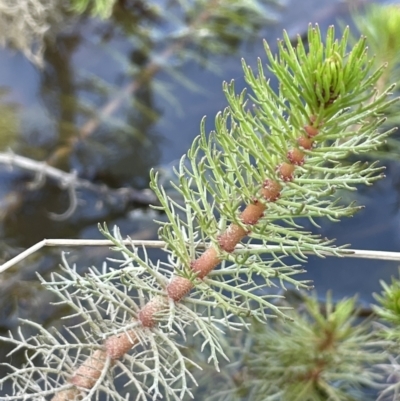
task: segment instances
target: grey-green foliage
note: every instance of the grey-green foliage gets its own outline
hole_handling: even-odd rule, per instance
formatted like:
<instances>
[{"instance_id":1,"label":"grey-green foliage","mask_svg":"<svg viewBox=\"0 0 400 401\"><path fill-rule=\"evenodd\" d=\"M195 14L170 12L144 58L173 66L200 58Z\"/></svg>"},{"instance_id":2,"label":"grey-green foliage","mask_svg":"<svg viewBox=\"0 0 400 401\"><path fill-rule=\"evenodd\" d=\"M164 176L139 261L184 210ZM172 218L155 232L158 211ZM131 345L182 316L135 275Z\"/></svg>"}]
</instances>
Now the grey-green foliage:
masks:
<instances>
[{"instance_id":1,"label":"grey-green foliage","mask_svg":"<svg viewBox=\"0 0 400 401\"><path fill-rule=\"evenodd\" d=\"M151 42L165 41L166 36L165 32L161 32L156 28L151 29L145 17L149 15L151 20L165 21L175 28L169 35L172 40L184 43L192 43L197 46L199 51L186 50L184 45L184 55L203 63L205 58L200 52L228 53L247 37L254 36L254 32L274 19L270 6L278 4L279 0L253 0L249 1L239 0L197 0L193 1L179 0L163 3L147 1L143 5L140 0L129 5L132 9L132 15L129 21L124 21L120 28L133 34L129 39L133 42L140 42L144 38L147 42L142 49ZM0 45L13 47L22 52L32 62L38 66L43 66L44 60L45 39L53 39L67 23L73 23L77 15L86 14L103 19L108 19L112 17L116 0L73 0L63 1L41 0L0 0ZM143 13L144 25L137 17ZM123 15L130 17L121 6ZM176 71L170 70L171 75L176 75ZM162 67L168 68L168 64Z\"/></svg>"},{"instance_id":2,"label":"grey-green foliage","mask_svg":"<svg viewBox=\"0 0 400 401\"><path fill-rule=\"evenodd\" d=\"M109 17L115 0L97 0L93 1L87 0L73 0L65 2L53 0L0 0L0 45L4 46L8 45L15 48L23 53L30 61L39 66L43 66L43 54L45 46L45 37L54 36L63 25L66 11L72 10L78 13L82 13L93 3L91 8L92 14L104 18Z\"/></svg>"},{"instance_id":3,"label":"grey-green foliage","mask_svg":"<svg viewBox=\"0 0 400 401\"><path fill-rule=\"evenodd\" d=\"M44 38L51 28L61 26L62 15L60 2L52 0L2 0L0 3L0 46L10 45L23 52L26 57L35 64L42 65L43 61L44 42Z\"/></svg>"},{"instance_id":4,"label":"grey-green foliage","mask_svg":"<svg viewBox=\"0 0 400 401\"><path fill-rule=\"evenodd\" d=\"M140 400L165 398L179 400L190 394L191 371L195 365L181 349L189 325L196 328L193 338L198 339L200 352L207 352L209 361L219 368L219 358L226 356L219 336L226 331L241 330L249 326L251 317L263 324L268 317L292 317L287 311L288 306L276 303L280 296L271 292L270 287L282 286L309 287L309 283L296 278L303 268L286 260L289 255L304 263L308 252L322 256L327 253L340 255L341 251L328 240L304 230L299 219L308 218L314 225L323 216L335 221L356 211L356 206L338 204L337 189L355 190L357 184L370 184L383 175L381 167L358 160L361 155L380 145L390 132L379 132L384 112L394 101L387 90L379 92L374 88L384 70L374 71L363 38L349 50L347 46L348 30L340 41L335 40L334 28L329 29L324 44L318 27L309 27L309 51L300 40L294 48L285 32L276 57L265 44L269 71L280 81L278 94L271 89L260 60L257 75L243 63L246 80L252 92L235 95L234 84L223 84L229 107L215 117L216 130L206 135L203 121L200 134L178 167L176 189L182 196L182 202L172 200L157 183L157 174L152 174L152 184L168 222L161 222L160 237L166 241L167 260L151 261L146 250L125 245L117 229L112 235L105 226L102 230L122 256L111 260L114 267L93 268L82 278L65 260L62 274L57 273L42 284L60 297L60 304L70 307L69 329L52 331L29 322L23 322L39 331L38 336L25 337L23 330L10 339L1 338L15 345L15 350L26 350L26 365L22 368L9 366L13 372L0 383L11 382L14 389L8 400L50 396L70 387L68 380L72 371L110 335L135 330L140 340L127 355L113 365L106 364L94 386L83 395L85 399L98 399L102 393L110 400L136 399ZM244 227L250 234L232 254L219 249L221 265L201 280L191 271L191 262L201 254L200 247L218 246L218 237L231 222L243 227L239 212L247 203L266 202L258 193L266 179L281 181L281 196L276 202L268 202L265 214L257 224ZM319 129L312 149L304 149L305 163L296 167L292 180L284 181L276 169L288 159L288 152L297 146L297 139L307 134L303 126L313 124ZM140 309L152 297L165 297L164 309L157 314L158 324L152 329L141 327L137 320ZM179 303L166 298L166 287L175 275L185 276L193 282L195 289ZM351 165L342 164L350 155L358 159ZM114 376L125 386L116 391ZM256 241L262 247L250 248Z\"/></svg>"},{"instance_id":5,"label":"grey-green foliage","mask_svg":"<svg viewBox=\"0 0 400 401\"><path fill-rule=\"evenodd\" d=\"M91 268L86 277L79 276L73 267L69 267L67 261L63 258L64 266L61 274L54 274L50 283L43 282L44 287L60 296L59 304L71 306L70 315L65 318L69 328L65 330L53 327L49 329L30 321L24 320L20 322L27 332L35 330L38 334L29 339L25 338L22 329L19 333L20 338L11 340L16 346L12 354L22 348L27 352L28 362L23 369L8 365L11 371L7 378L1 379L1 383L8 380L13 382L13 394L9 399L20 399L29 394L36 397L50 395L68 387L68 381L74 370L84 361L86 356L100 348L100 343L111 334L122 333L135 328L141 341L135 348L135 353L124 357L122 361L116 361L113 371L106 365L100 381L87 395L87 401L94 395L98 398L102 394L106 395L106 399L123 400L128 392L135 394L133 399L144 400L150 395L155 399L164 391L165 399L180 400L186 394L190 394L190 384L192 375L190 371L196 364L182 355L179 344L174 337L179 333L184 332L185 326L194 321L194 312L184 305L178 306L173 319L167 314L159 316L160 326L151 333L131 318L136 319L140 308L146 301L149 294L158 294L157 288L162 277L163 269L159 264L155 265L145 257L140 262L134 264L126 258L117 262L125 266L122 270L110 268L105 263L101 270ZM211 341L211 347L215 341L215 323L213 319L199 316L196 323L207 336L203 341ZM119 392L115 383L115 376L123 378L125 387L123 392Z\"/></svg>"}]
</instances>

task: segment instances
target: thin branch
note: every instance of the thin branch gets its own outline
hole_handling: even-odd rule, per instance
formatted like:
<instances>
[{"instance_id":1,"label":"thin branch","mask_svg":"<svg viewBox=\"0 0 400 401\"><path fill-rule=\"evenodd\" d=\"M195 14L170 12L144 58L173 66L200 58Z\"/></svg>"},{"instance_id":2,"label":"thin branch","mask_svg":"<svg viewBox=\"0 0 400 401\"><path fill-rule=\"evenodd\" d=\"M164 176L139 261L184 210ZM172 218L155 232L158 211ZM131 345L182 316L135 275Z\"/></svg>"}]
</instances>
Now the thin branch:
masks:
<instances>
[{"instance_id":1,"label":"thin branch","mask_svg":"<svg viewBox=\"0 0 400 401\"><path fill-rule=\"evenodd\" d=\"M44 247L57 247L55 246L66 247L93 246L114 246L113 242L109 240L79 239L44 239L21 253L7 262L0 266L0 274L39 250ZM379 251L350 249L339 250L341 257L381 260L394 261L400 261L400 252ZM129 239L121 241L124 245L142 246L148 248L165 248L166 244L164 241L156 240L132 240ZM243 246L239 244L240 245L236 245L235 250L247 249L258 250L265 250L282 253L282 248L279 246L250 245ZM321 251L322 256L338 256L330 253ZM200 244L196 247L205 249L205 246ZM311 252L303 252L309 254L314 254Z\"/></svg>"},{"instance_id":2,"label":"thin branch","mask_svg":"<svg viewBox=\"0 0 400 401\"><path fill-rule=\"evenodd\" d=\"M65 172L57 168L51 166L45 162L36 161L26 157L14 154L12 151L5 153L0 153L0 164L4 164L13 167L18 167L32 172L36 174L36 178L34 182L38 185L43 183L43 177L49 177L59 182L60 186L64 188L83 188L107 195L111 197L114 196L127 201L135 202L148 205L157 203L157 199L151 190L136 190L132 188L125 188L113 189L109 188L105 185L97 185L88 180L78 178L75 172ZM32 188L37 185L31 185L30 188Z\"/></svg>"}]
</instances>

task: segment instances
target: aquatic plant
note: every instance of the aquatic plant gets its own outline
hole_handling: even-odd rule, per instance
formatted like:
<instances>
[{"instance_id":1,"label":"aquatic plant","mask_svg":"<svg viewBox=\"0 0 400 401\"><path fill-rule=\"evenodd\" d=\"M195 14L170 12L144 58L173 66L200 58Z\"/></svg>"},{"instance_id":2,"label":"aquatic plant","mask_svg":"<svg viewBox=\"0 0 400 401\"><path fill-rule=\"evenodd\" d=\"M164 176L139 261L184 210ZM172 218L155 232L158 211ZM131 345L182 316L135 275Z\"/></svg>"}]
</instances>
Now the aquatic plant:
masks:
<instances>
[{"instance_id":1,"label":"aquatic plant","mask_svg":"<svg viewBox=\"0 0 400 401\"><path fill-rule=\"evenodd\" d=\"M370 56L374 56L375 60L375 66L386 63L386 68L378 83L378 86L385 87L389 82L397 84L394 90L398 95L400 79L400 39L398 33L398 29L400 22L400 4L386 4L384 5L372 4L367 6L365 12L361 13L353 13L353 19L357 29L365 35L368 39L368 49ZM400 148L399 137L396 135L388 138L386 145L377 151L371 152L371 157L382 159L398 160L398 156ZM391 108L387 110L385 126L388 127L398 126L400 122L400 109L399 104L393 104Z\"/></svg>"},{"instance_id":2,"label":"aquatic plant","mask_svg":"<svg viewBox=\"0 0 400 401\"><path fill-rule=\"evenodd\" d=\"M102 18L107 18L111 15L113 7L117 0L71 0L71 6L72 10L80 14L84 13L88 8L92 15L101 17Z\"/></svg>"},{"instance_id":3,"label":"aquatic plant","mask_svg":"<svg viewBox=\"0 0 400 401\"><path fill-rule=\"evenodd\" d=\"M51 0L38 0L14 1L2 0L0 3L0 45L4 46L7 44L19 50L32 62L37 65L42 66L44 46L44 38L52 26L58 26L61 21L61 7L59 3Z\"/></svg>"},{"instance_id":4,"label":"aquatic plant","mask_svg":"<svg viewBox=\"0 0 400 401\"><path fill-rule=\"evenodd\" d=\"M80 276L64 255L62 272L53 274L50 280L41 279L43 286L57 295L61 304L72 308L73 313L65 317L66 326L48 329L26 319L22 322L29 334L21 328L17 336L1 339L15 345L14 352L25 352L26 364L21 367L7 365L11 372L0 383L10 384L14 390L5 399L41 399L52 396L52 400L97 399L102 395L111 400L161 398L179 400L190 395L196 361L189 358L184 348L188 330L192 327L200 349L217 370L226 354L221 337L223 333L246 330L253 320L264 325L268 318L294 319L288 306L278 302L282 296L270 291L275 287L311 288L311 283L296 276L304 271L299 264L307 262L307 253L322 256L329 254L340 256L346 250L302 228L303 218L318 226L323 216L333 221L353 214L361 207L340 202L340 190L356 190L359 184L370 185L382 176L382 167L363 161L360 156L381 145L392 131L381 132L385 111L395 100L390 97L390 89L375 88L385 68L373 69L373 61L368 57L365 37L348 49L348 28L340 40L336 40L334 28L330 28L323 42L318 26L309 27L307 49L301 39L293 46L286 32L278 45L278 55L274 55L265 42L269 70L279 81L278 94L271 87L259 59L257 75L243 62L244 75L252 92L235 93L234 82L224 83L223 87L229 106L215 117L215 130L207 135L203 120L200 133L176 170L175 188L182 200L171 199L157 181L157 174L151 174L151 185L161 205L156 208L169 218L160 224L159 236L165 243L166 260L150 260L146 249L127 245L118 229L111 233L105 225L99 227L120 255L98 269L93 267L85 276ZM350 156L354 164L347 164Z\"/></svg>"},{"instance_id":5,"label":"aquatic plant","mask_svg":"<svg viewBox=\"0 0 400 401\"><path fill-rule=\"evenodd\" d=\"M384 372L387 379L387 384L381 394L380 399L391 399L395 400L399 399L400 393L400 366L399 362L400 358L400 332L399 328L400 316L400 281L399 277L392 277L391 283L386 283L382 280L381 282L382 290L381 294L374 294L377 304L373 305L373 309L379 319L380 325L379 335L385 343L385 348L389 356L386 361L379 364L380 369Z\"/></svg>"},{"instance_id":6,"label":"aquatic plant","mask_svg":"<svg viewBox=\"0 0 400 401\"><path fill-rule=\"evenodd\" d=\"M346 299L333 303L332 294L328 294L325 302L321 302L315 296L305 300L303 308L291 315L293 324L285 324L280 321L272 322L267 328L259 327L253 330L254 345L250 354L246 356L249 379L243 383L247 390L248 399L255 400L275 399L299 401L318 400L366 400L365 389L378 389L384 380L375 365L387 359L382 351L382 347L378 348L378 339L376 333L371 329L370 320L358 319L357 303L355 298Z\"/></svg>"}]
</instances>

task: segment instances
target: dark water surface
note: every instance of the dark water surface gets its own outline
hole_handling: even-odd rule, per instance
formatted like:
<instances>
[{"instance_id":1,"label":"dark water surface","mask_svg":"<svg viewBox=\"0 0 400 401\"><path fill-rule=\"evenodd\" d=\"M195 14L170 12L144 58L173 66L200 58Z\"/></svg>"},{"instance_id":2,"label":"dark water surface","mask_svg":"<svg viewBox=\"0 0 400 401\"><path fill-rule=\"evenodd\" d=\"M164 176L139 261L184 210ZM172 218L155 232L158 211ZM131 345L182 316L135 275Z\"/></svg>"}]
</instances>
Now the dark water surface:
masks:
<instances>
[{"instance_id":1,"label":"dark water surface","mask_svg":"<svg viewBox=\"0 0 400 401\"><path fill-rule=\"evenodd\" d=\"M262 27L255 41L236 44L230 54L209 55L205 64L217 71L211 71L192 59L182 63L175 57L166 58L156 75L123 100L113 114L96 123L96 114L132 82L133 69L150 62L150 56L162 55L169 44L150 38L142 38L143 42L153 40L155 44L149 53L141 51L141 45L128 34L124 19L102 22L82 18L71 23L52 41L47 44L44 69L40 70L33 66L22 56L9 49L0 51L0 98L6 135L0 136L0 153L10 148L16 153L40 161L47 161L65 171L75 170L79 176L96 184L105 184L110 188L130 187L137 189L147 189L149 168L158 166L166 183L177 160L185 153L199 131L199 122L204 115L208 116L208 128L212 129L215 114L227 105L220 86L223 80L235 79L237 92L244 87L239 57L245 57L248 64L255 65L258 55L265 59L261 37L273 43L285 27L291 35L305 33L309 22L319 22L323 30L339 18L349 18L341 2L316 0L286 1L286 7L274 11L279 20L275 25ZM152 221L154 214L145 207L145 202L101 195L97 191L78 190L78 206L71 216L63 220L53 219L49 213L63 214L70 206L67 191L51 180L33 190L27 187L34 175L19 169L0 165L0 263L44 238L100 238L97 228L97 222L107 221L110 226L118 224L124 234L141 239L156 238L156 226ZM386 178L373 187L361 190L358 200L367 207L355 217L336 224L327 222L321 230L322 235L337 239L338 244L351 243L354 248L393 251L400 250L398 194L399 164L390 164ZM320 295L332 288L336 298L359 293L364 301L370 301L372 292L380 290L379 281L397 273L397 263L348 259L326 259L310 258L307 276L313 279ZM36 287L35 271L46 273L55 269L59 262L61 249L43 250L7 272L8 284L0 295L3 304L0 320L2 329L15 328L17 316L50 318L51 310L45 313L31 308L47 302ZM71 250L70 261L79 261L80 266L99 265L108 253L107 249L87 248ZM148 19L148 26L161 36L172 28L164 22L159 28L144 11L139 18ZM94 129L87 126L88 121L94 122ZM187 51L197 51L190 45Z\"/></svg>"}]
</instances>

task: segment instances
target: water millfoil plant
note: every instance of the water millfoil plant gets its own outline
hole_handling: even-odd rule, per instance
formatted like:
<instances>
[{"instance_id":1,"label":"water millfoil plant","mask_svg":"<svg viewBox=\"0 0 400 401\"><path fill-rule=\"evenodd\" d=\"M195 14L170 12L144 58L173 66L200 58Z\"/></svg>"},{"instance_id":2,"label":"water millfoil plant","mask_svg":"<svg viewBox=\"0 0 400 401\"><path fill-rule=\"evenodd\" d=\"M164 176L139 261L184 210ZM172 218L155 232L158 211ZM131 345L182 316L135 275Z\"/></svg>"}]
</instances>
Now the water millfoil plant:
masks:
<instances>
[{"instance_id":1,"label":"water millfoil plant","mask_svg":"<svg viewBox=\"0 0 400 401\"><path fill-rule=\"evenodd\" d=\"M49 281L41 278L44 287L57 294L61 302L74 310L65 320L65 327L48 329L28 320L20 322L34 334L25 335L22 327L17 335L1 339L16 346L12 353L23 350L27 359L23 367L7 365L11 372L0 380L1 385L8 383L13 388L6 400L50 398L55 401L103 399L112 400L182 399L190 395L196 361L189 359L183 348L188 327L195 327L194 338L217 370L225 352L220 339L224 332L245 330L254 318L261 325L269 318L294 319L286 306L275 301L280 298L270 287L311 288L311 282L298 278L309 253L321 256L332 254L340 256L345 251L302 227L305 219L318 226L321 216L336 221L357 212L359 205L340 203L340 190L356 190L358 184L370 185L382 176L382 168L375 163L362 162L361 155L380 146L392 131L380 132L385 111L395 100L390 97L390 88L378 91L376 85L384 69L373 70L373 62L367 55L365 37L348 49L348 29L339 41L332 26L323 41L318 26L309 27L307 49L301 39L293 46L286 32L278 45L278 55L274 55L265 42L269 71L280 81L277 94L271 87L259 59L257 74L243 61L244 76L252 92L236 94L233 82L222 85L229 106L215 117L215 130L207 136L203 120L200 134L178 166L173 184L182 200L171 199L157 181L157 174L151 173L151 185L159 200L158 210L166 215L167 221L160 222L159 237L165 241L166 260L151 261L146 249L125 245L117 228L111 233L105 225L100 228L121 257L112 259L100 269L92 268L82 277L64 258L61 273L54 273Z\"/></svg>"},{"instance_id":2,"label":"water millfoil plant","mask_svg":"<svg viewBox=\"0 0 400 401\"><path fill-rule=\"evenodd\" d=\"M274 321L266 327L257 324L252 330L251 338L255 341L250 353L245 357L246 379L242 381L240 390L246 397L234 399L234 393L230 393L230 399L273 400L312 401L339 400L355 400L377 399L367 397L365 392L375 389L375 395L382 386L382 375L376 365L385 360L386 356L379 345L377 334L371 329L370 320L361 320L358 316L356 298L344 299L335 304L329 292L325 303L321 303L316 296L307 298L301 310L292 312L293 323L287 324L280 320Z\"/></svg>"}]
</instances>

